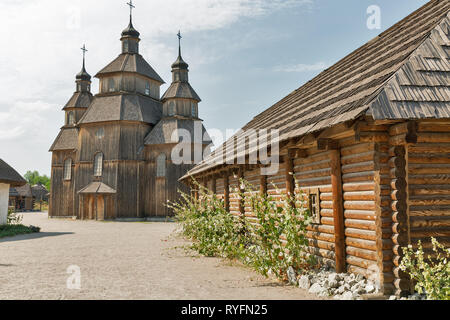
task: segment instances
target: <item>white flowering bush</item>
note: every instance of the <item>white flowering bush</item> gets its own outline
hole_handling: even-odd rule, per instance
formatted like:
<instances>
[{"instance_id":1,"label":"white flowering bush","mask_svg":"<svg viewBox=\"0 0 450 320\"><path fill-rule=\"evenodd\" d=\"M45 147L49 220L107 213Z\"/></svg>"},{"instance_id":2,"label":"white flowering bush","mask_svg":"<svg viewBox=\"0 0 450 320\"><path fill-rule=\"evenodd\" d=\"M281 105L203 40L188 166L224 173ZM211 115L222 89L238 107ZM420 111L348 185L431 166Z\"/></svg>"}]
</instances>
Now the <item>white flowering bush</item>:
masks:
<instances>
[{"instance_id":1,"label":"white flowering bush","mask_svg":"<svg viewBox=\"0 0 450 320\"><path fill-rule=\"evenodd\" d=\"M428 299L435 300L450 300L450 266L448 262L450 255L450 248L446 248L434 238L431 238L432 241L433 257L429 255L425 256L421 241L419 241L417 250L413 249L412 245L403 248L404 255L401 262L400 269L409 274L412 280L416 282L415 288L419 294L425 293Z\"/></svg>"},{"instance_id":2,"label":"white flowering bush","mask_svg":"<svg viewBox=\"0 0 450 320\"><path fill-rule=\"evenodd\" d=\"M263 195L255 191L247 181L241 179L241 190L236 190L252 210L255 216L252 222L244 215L235 217L225 209L224 202L207 189L195 182L199 192L198 199L183 193L181 201L168 205L174 210L177 219L181 224L183 234L193 240L192 248L204 255L238 259L258 272L266 276L272 274L281 279L287 280L286 272L290 266L297 270L308 268L314 262L306 252L308 241L306 237L306 229L310 222L309 212L302 207L296 205L301 199L302 195L293 196L285 195L278 201L268 195Z\"/></svg>"}]
</instances>

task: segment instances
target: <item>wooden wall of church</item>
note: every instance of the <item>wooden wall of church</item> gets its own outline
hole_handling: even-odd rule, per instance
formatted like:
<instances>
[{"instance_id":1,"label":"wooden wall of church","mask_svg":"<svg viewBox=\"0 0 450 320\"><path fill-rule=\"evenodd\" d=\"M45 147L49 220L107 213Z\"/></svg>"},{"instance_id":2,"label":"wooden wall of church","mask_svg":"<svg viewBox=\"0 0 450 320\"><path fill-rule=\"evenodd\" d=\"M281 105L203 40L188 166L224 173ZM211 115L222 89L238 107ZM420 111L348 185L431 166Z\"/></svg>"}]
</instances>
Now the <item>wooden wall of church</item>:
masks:
<instances>
[{"instance_id":1,"label":"wooden wall of church","mask_svg":"<svg viewBox=\"0 0 450 320\"><path fill-rule=\"evenodd\" d=\"M75 158L75 153L70 150L65 151L53 151L52 157L51 182L52 180L51 193L49 203L49 217L65 217L76 216L76 213L74 203L74 194ZM72 178L69 182L64 180L64 161L69 158L72 158Z\"/></svg>"}]
</instances>

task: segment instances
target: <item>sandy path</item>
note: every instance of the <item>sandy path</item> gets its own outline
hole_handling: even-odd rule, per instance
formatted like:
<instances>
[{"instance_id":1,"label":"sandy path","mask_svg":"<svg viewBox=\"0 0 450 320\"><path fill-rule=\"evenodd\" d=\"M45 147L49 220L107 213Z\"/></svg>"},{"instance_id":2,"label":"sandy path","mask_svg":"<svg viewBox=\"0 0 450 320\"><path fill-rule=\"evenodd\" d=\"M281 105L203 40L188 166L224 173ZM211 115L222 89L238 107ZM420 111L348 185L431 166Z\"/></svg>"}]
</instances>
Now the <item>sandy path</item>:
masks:
<instances>
[{"instance_id":1,"label":"sandy path","mask_svg":"<svg viewBox=\"0 0 450 320\"><path fill-rule=\"evenodd\" d=\"M25 213L23 223L41 226L41 233L0 239L0 300L5 299L319 299L301 289L282 285L278 282L270 281L243 267L235 266L216 258L194 257L182 249L176 248L186 244L185 240L172 236L176 225L172 223L87 222L81 221L49 220L45 213ZM81 275L81 286L79 290L68 289L66 283L68 277L67 268L72 265L80 266Z\"/></svg>"}]
</instances>

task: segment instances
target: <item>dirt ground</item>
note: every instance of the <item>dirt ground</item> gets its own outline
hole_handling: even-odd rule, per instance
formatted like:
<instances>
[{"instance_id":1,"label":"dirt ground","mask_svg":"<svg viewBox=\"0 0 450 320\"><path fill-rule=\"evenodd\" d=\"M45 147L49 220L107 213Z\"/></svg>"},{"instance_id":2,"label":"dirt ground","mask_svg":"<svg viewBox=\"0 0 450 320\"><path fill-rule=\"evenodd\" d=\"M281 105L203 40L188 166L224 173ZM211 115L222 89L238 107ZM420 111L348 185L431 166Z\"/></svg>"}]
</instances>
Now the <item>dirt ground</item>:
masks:
<instances>
[{"instance_id":1,"label":"dirt ground","mask_svg":"<svg viewBox=\"0 0 450 320\"><path fill-rule=\"evenodd\" d=\"M208 258L196 256L183 248L188 243L173 233L177 226L173 223L113 222L94 222L48 219L46 213L24 213L23 223L41 227L41 233L0 239L0 300L7 299L265 299L298 299L307 300L320 298L298 288L283 285L276 281L266 279L246 268L215 258ZM76 277L79 269L80 277ZM78 283L80 288L76 289Z\"/></svg>"}]
</instances>

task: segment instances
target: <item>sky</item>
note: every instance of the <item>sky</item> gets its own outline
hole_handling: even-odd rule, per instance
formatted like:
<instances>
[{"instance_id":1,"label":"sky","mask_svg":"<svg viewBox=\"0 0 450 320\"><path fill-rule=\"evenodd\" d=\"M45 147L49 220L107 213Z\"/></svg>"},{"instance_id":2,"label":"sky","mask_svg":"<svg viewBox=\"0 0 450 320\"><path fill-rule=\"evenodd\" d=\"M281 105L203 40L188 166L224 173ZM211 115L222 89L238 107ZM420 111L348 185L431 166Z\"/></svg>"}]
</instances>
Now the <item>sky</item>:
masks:
<instances>
[{"instance_id":1,"label":"sky","mask_svg":"<svg viewBox=\"0 0 450 320\"><path fill-rule=\"evenodd\" d=\"M170 65L176 60L178 41L176 34L181 29L183 58L190 66L190 83L202 99L198 109L207 129L239 129L257 115L371 39L426 3L425 0L171 0L134 0L133 24L141 34L140 52L167 83L160 91L164 93L171 81ZM87 71L93 76L120 54L120 33L128 25L129 9L125 0L74 0L68 1L46 0L1 0L0 5L0 37L3 41L0 52L0 157L23 174L29 170L37 170L42 174L50 175L51 155L48 151L64 121L63 107L75 91L75 75L81 70L82 54L80 49L85 43L87 48L86 63ZM373 25L374 12L367 9L374 5L379 7L379 25ZM98 80L94 79L92 93L98 93Z\"/></svg>"}]
</instances>

